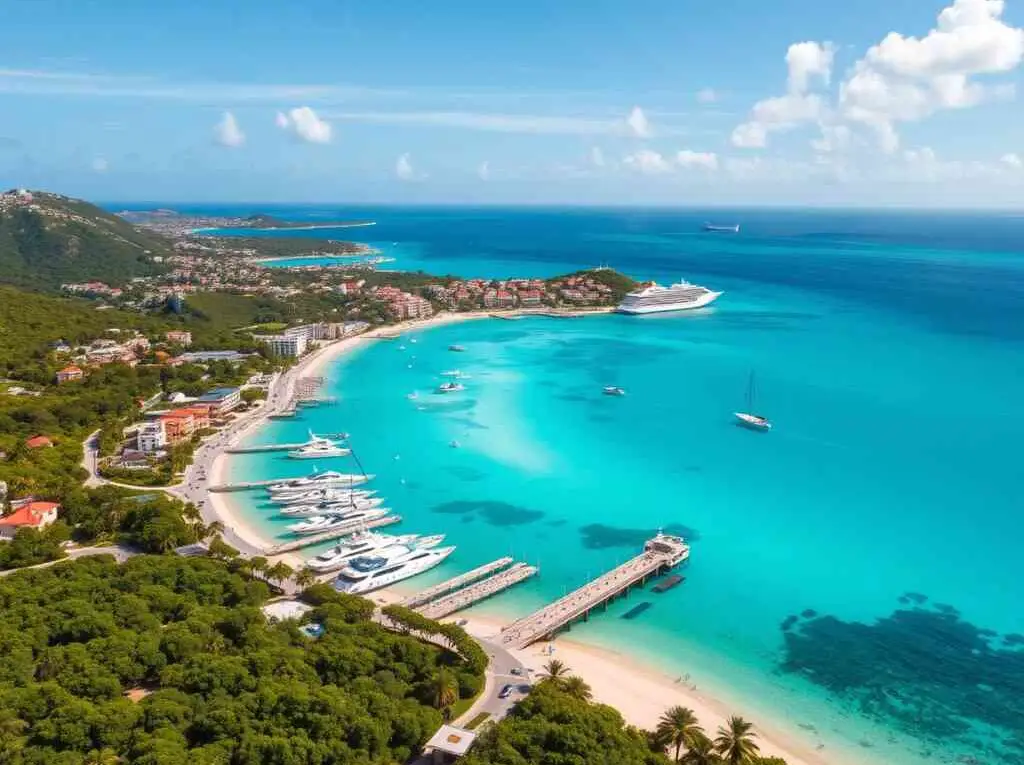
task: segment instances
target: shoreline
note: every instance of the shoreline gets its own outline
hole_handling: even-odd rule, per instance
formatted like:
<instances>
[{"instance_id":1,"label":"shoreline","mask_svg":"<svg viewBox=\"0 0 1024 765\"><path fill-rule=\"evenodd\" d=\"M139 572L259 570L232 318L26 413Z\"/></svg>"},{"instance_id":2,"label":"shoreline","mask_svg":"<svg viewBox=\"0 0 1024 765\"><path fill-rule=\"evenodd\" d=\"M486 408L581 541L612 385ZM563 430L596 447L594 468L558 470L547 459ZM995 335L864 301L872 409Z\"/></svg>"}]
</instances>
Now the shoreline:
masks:
<instances>
[{"instance_id":1,"label":"shoreline","mask_svg":"<svg viewBox=\"0 0 1024 765\"><path fill-rule=\"evenodd\" d=\"M376 225L376 221L332 224L315 224L296 226L285 226L249 227L245 226L209 227L190 229L189 234L207 235L212 231L240 231L247 232L270 231L287 231L292 230L299 231L338 228L358 228Z\"/></svg>"}]
</instances>

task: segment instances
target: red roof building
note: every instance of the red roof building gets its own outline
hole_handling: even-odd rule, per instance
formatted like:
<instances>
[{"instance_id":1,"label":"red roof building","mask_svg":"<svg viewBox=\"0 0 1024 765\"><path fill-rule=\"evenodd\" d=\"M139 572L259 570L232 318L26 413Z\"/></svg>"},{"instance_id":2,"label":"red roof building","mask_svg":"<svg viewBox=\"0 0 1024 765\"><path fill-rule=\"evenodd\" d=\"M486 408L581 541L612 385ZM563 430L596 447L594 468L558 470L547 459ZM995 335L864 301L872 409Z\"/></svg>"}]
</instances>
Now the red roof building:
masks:
<instances>
[{"instance_id":1,"label":"red roof building","mask_svg":"<svg viewBox=\"0 0 1024 765\"><path fill-rule=\"evenodd\" d=\"M60 370L56 374L56 380L59 385L66 382L82 380L84 376L84 373L82 369L73 365Z\"/></svg>"},{"instance_id":2,"label":"red roof building","mask_svg":"<svg viewBox=\"0 0 1024 765\"><path fill-rule=\"evenodd\" d=\"M34 449L46 447L52 447L53 443L51 439L42 435L36 435L26 440L25 445L30 449Z\"/></svg>"},{"instance_id":3,"label":"red roof building","mask_svg":"<svg viewBox=\"0 0 1024 765\"><path fill-rule=\"evenodd\" d=\"M7 516L0 518L0 539L9 540L13 538L18 530L26 527L40 529L45 528L56 521L60 505L54 502L38 501L33 501L22 505Z\"/></svg>"}]
</instances>

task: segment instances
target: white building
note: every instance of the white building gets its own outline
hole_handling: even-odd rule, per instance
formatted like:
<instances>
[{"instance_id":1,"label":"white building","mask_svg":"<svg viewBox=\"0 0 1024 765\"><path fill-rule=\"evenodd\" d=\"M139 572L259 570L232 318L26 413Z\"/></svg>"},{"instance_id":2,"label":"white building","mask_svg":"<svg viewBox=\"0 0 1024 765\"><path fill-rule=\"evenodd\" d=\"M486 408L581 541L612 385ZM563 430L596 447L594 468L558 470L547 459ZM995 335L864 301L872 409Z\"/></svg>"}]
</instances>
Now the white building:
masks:
<instances>
[{"instance_id":1,"label":"white building","mask_svg":"<svg viewBox=\"0 0 1024 765\"><path fill-rule=\"evenodd\" d=\"M166 447L167 441L162 421L157 420L150 422L144 423L140 428L137 434L137 444L140 451L148 453L160 451Z\"/></svg>"},{"instance_id":2,"label":"white building","mask_svg":"<svg viewBox=\"0 0 1024 765\"><path fill-rule=\"evenodd\" d=\"M297 357L302 355L307 350L309 339L303 334L287 335L257 336L256 339L260 342L266 345L269 352L274 355L286 357Z\"/></svg>"}]
</instances>

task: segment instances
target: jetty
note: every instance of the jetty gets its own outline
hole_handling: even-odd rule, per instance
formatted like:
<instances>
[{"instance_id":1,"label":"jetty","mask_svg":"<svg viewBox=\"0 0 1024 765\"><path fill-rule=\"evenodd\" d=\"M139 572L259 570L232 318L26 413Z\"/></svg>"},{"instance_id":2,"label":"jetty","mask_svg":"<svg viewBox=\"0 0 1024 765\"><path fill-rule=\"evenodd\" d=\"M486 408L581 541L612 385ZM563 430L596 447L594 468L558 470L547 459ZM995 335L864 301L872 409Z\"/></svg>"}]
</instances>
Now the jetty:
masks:
<instances>
[{"instance_id":1,"label":"jetty","mask_svg":"<svg viewBox=\"0 0 1024 765\"><path fill-rule=\"evenodd\" d=\"M548 638L577 619L588 619L590 612L599 606L605 606L615 597L628 591L632 586L645 584L648 579L672 568L689 558L689 547L681 537L659 534L646 542L642 553L609 571L535 612L519 619L503 628L499 636L500 644L505 648L522 649L539 640Z\"/></svg>"},{"instance_id":2,"label":"jetty","mask_svg":"<svg viewBox=\"0 0 1024 765\"><path fill-rule=\"evenodd\" d=\"M491 574L507 567L513 562L513 557L503 557L473 569L469 571L440 583L408 597L401 601L401 605L411 608L415 608L448 594Z\"/></svg>"},{"instance_id":3,"label":"jetty","mask_svg":"<svg viewBox=\"0 0 1024 765\"><path fill-rule=\"evenodd\" d=\"M233 447L225 450L226 453L231 454L261 453L279 451L297 450L308 445L308 442L280 444L269 444L246 446ZM344 433L334 433L330 434L324 434L317 437L335 440L343 440L347 438L348 434Z\"/></svg>"},{"instance_id":4,"label":"jetty","mask_svg":"<svg viewBox=\"0 0 1024 765\"><path fill-rule=\"evenodd\" d=\"M266 487L274 484L281 483L283 479L277 479L252 481L212 485L208 487L208 491L213 492L225 492L242 491Z\"/></svg>"},{"instance_id":5,"label":"jetty","mask_svg":"<svg viewBox=\"0 0 1024 765\"><path fill-rule=\"evenodd\" d=\"M416 610L425 617L436 620L468 607L499 593L537 574L539 568L523 563L516 563L511 567L468 586L457 590L448 595L420 606Z\"/></svg>"},{"instance_id":6,"label":"jetty","mask_svg":"<svg viewBox=\"0 0 1024 765\"><path fill-rule=\"evenodd\" d=\"M391 515L369 521L359 520L321 533L303 536L299 538L265 548L263 552L268 556L274 556L290 552L314 545L340 538L359 530L377 528L398 523L402 520L401 516Z\"/></svg>"}]
</instances>

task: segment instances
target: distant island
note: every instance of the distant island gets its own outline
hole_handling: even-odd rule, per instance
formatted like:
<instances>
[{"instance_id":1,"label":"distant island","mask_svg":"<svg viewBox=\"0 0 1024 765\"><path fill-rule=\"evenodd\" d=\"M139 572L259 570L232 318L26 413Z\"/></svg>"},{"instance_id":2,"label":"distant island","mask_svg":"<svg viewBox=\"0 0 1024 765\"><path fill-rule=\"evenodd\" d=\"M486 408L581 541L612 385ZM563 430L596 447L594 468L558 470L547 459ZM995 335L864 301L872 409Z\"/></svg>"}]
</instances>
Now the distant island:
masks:
<instances>
[{"instance_id":1,"label":"distant island","mask_svg":"<svg viewBox=\"0 0 1024 765\"><path fill-rule=\"evenodd\" d=\"M233 224L225 227L232 227L258 229L310 229L356 227L375 225L375 221L328 221L313 223L287 220L266 214L258 213L239 220Z\"/></svg>"},{"instance_id":2,"label":"distant island","mask_svg":"<svg viewBox=\"0 0 1024 765\"><path fill-rule=\"evenodd\" d=\"M128 210L117 213L119 217L132 224L158 230L165 234L202 233L216 229L291 230L310 230L330 228L349 228L375 225L375 221L357 220L292 221L264 213L256 213L246 216L227 216L193 215L162 208L161 209L137 211Z\"/></svg>"}]
</instances>

